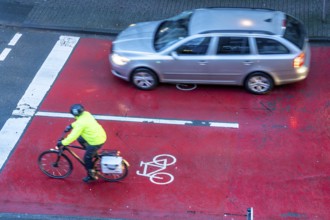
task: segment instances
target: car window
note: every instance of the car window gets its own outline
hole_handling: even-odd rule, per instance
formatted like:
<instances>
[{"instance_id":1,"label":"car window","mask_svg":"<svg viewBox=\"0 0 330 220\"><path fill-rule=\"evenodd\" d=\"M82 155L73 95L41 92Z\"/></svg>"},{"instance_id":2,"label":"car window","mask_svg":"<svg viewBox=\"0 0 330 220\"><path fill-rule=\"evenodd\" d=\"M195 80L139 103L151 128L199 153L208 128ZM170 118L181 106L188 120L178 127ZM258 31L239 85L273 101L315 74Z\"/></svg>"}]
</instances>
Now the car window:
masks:
<instances>
[{"instance_id":1,"label":"car window","mask_svg":"<svg viewBox=\"0 0 330 220\"><path fill-rule=\"evenodd\" d=\"M277 41L272 39L260 38L256 38L256 41L259 55L260 54L286 54L290 53L289 49L284 46L284 45Z\"/></svg>"},{"instance_id":2,"label":"car window","mask_svg":"<svg viewBox=\"0 0 330 220\"><path fill-rule=\"evenodd\" d=\"M210 41L211 38L209 37L200 37L202 38L197 38L189 41L178 47L176 51L178 55L202 55L206 54Z\"/></svg>"},{"instance_id":3,"label":"car window","mask_svg":"<svg viewBox=\"0 0 330 220\"><path fill-rule=\"evenodd\" d=\"M307 39L307 33L303 24L298 20L288 15L286 17L286 27L284 35L284 39L285 38L294 44L301 49L303 48L305 40L306 37Z\"/></svg>"},{"instance_id":4,"label":"car window","mask_svg":"<svg viewBox=\"0 0 330 220\"><path fill-rule=\"evenodd\" d=\"M220 37L217 50L217 54L225 54L229 55L240 54L249 54L250 52L249 42L247 37Z\"/></svg>"},{"instance_id":5,"label":"car window","mask_svg":"<svg viewBox=\"0 0 330 220\"><path fill-rule=\"evenodd\" d=\"M190 18L192 14L192 11L189 11L182 13L179 15L167 20L163 21L158 27L154 37L154 47L156 51L160 51L165 49L182 39L183 39L188 36L188 29Z\"/></svg>"}]
</instances>

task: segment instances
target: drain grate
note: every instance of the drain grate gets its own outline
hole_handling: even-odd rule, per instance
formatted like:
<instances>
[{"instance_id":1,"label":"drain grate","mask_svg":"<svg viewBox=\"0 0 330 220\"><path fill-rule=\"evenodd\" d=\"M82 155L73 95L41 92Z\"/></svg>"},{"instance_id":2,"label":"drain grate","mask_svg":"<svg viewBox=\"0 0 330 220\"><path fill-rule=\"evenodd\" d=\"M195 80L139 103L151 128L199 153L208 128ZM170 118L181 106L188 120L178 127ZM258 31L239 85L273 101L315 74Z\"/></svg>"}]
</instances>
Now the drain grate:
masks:
<instances>
[{"instance_id":1,"label":"drain grate","mask_svg":"<svg viewBox=\"0 0 330 220\"><path fill-rule=\"evenodd\" d=\"M176 84L176 88L183 91L189 91L193 90L197 88L197 85L195 84Z\"/></svg>"}]
</instances>

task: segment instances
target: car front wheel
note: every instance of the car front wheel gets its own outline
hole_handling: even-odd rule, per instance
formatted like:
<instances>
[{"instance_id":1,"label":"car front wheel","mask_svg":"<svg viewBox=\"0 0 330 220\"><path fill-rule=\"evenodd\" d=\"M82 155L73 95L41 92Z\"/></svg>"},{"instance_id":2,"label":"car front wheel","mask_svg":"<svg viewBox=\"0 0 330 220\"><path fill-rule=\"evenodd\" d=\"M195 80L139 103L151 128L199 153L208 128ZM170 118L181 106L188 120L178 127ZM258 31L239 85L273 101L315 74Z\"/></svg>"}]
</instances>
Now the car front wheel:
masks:
<instances>
[{"instance_id":1,"label":"car front wheel","mask_svg":"<svg viewBox=\"0 0 330 220\"><path fill-rule=\"evenodd\" d=\"M268 75L264 73L254 73L250 75L249 75L245 82L245 88L251 93L260 95L265 94L269 92L273 89L274 85L273 79Z\"/></svg>"},{"instance_id":2,"label":"car front wheel","mask_svg":"<svg viewBox=\"0 0 330 220\"><path fill-rule=\"evenodd\" d=\"M148 69L138 69L133 72L131 80L133 84L133 85L139 89L144 90L150 90L154 88L158 85L158 79L154 72Z\"/></svg>"}]
</instances>

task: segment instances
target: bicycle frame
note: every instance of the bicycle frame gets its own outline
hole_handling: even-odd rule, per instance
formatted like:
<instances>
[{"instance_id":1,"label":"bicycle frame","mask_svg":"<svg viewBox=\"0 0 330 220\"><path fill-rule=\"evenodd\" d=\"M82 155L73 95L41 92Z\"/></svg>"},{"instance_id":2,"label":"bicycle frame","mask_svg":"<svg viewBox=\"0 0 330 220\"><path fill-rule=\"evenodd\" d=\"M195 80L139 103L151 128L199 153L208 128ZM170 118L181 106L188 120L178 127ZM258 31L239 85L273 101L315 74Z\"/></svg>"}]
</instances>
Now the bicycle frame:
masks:
<instances>
[{"instance_id":1,"label":"bicycle frame","mask_svg":"<svg viewBox=\"0 0 330 220\"><path fill-rule=\"evenodd\" d=\"M70 145L66 146L58 147L55 147L54 151L55 150L59 152L59 157L65 151L69 152L81 165L85 166L85 162L72 150L69 148L74 148L82 150L85 150L85 148L80 146ZM109 155L119 155L120 153L120 151L115 150L111 150L106 153ZM99 153L97 153L94 157L92 162L95 164L96 159L100 158L99 157ZM123 159L125 163L129 166L129 163L125 160Z\"/></svg>"},{"instance_id":2,"label":"bicycle frame","mask_svg":"<svg viewBox=\"0 0 330 220\"><path fill-rule=\"evenodd\" d=\"M54 149L57 151L59 151L59 156L61 156L61 154L65 151L69 152L76 160L80 162L81 165L85 166L85 164L83 160L73 151L69 148L74 148L78 149L85 150L85 148L79 146L69 145L67 146L63 146L59 148L57 147Z\"/></svg>"}]
</instances>

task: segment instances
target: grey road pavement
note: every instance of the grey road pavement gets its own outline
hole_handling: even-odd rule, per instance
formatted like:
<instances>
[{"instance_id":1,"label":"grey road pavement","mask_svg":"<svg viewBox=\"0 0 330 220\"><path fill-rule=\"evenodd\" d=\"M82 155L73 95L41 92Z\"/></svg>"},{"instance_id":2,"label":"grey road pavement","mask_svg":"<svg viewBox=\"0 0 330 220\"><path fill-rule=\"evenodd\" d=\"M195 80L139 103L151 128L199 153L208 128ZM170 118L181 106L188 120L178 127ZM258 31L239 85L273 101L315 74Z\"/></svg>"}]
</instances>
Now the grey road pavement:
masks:
<instances>
[{"instance_id":1,"label":"grey road pavement","mask_svg":"<svg viewBox=\"0 0 330 220\"><path fill-rule=\"evenodd\" d=\"M203 7L240 7L269 8L283 11L296 17L303 21L307 27L309 35L311 39L330 39L330 0L226 0L178 0L127 0L123 1L113 0L16 0L0 0L0 25L7 26L60 30L68 31L83 32L105 34L116 34L129 25L133 23L151 20L157 20L169 17L175 15L184 10Z\"/></svg>"}]
</instances>

